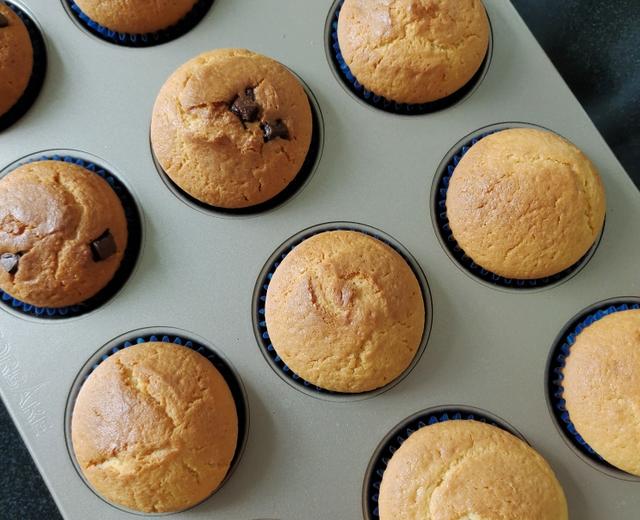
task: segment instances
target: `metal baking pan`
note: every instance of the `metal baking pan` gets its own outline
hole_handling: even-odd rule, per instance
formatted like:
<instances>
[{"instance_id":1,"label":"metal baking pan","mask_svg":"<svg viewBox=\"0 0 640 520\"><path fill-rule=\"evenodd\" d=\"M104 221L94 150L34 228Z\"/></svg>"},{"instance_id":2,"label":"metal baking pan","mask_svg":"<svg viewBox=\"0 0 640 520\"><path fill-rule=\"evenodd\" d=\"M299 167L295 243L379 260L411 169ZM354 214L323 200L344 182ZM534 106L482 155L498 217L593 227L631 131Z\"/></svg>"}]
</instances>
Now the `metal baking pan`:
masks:
<instances>
[{"instance_id":1,"label":"metal baking pan","mask_svg":"<svg viewBox=\"0 0 640 520\"><path fill-rule=\"evenodd\" d=\"M580 310L607 298L640 295L637 260L640 256L640 195L510 3L500 0L485 0L493 31L493 51L485 76L472 92L455 106L421 116L401 116L378 110L354 99L337 77L327 53L331 0L216 0L205 18L187 34L166 44L142 49L107 44L79 28L58 0L23 0L20 4L33 15L45 35L49 69L42 92L29 112L0 137L0 171L23 157L49 150L75 150L77 156L100 161L130 189L142 213L142 246L138 263L123 288L104 306L76 318L48 320L20 315L4 305L0 309L0 393L65 518L119 519L136 517L108 504L92 492L75 470L65 435L65 410L81 368L106 344L140 330L179 328L183 335L199 338L223 356L242 380L248 402L249 426L246 448L231 478L212 498L175 518L235 520L314 520L363 518L364 477L378 446L395 426L419 411L436 407L479 409L513 427L549 460L567 492L572 518L634 520L640 507L639 482L620 478L575 453L558 429L547 404L545 369L555 338ZM279 246L305 228L334 221L358 223L382 231L407 249L425 274L433 301L433 322L428 343L417 365L393 388L365 399L330 399L300 391L283 379L262 353L253 332L254 289L265 263ZM486 126L507 122L522 122L548 127L571 140L588 154L601 172L608 195L607 225L597 249L580 271L563 283L526 291L495 287L469 276L445 251L432 221L431 192L438 169L455 145ZM170 190L156 170L149 146L149 124L154 97L170 73L195 54L218 47L246 47L280 60L303 79L318 102L324 134L323 150L315 170L301 190L283 205L258 215L230 216L195 210Z\"/></svg>"}]
</instances>

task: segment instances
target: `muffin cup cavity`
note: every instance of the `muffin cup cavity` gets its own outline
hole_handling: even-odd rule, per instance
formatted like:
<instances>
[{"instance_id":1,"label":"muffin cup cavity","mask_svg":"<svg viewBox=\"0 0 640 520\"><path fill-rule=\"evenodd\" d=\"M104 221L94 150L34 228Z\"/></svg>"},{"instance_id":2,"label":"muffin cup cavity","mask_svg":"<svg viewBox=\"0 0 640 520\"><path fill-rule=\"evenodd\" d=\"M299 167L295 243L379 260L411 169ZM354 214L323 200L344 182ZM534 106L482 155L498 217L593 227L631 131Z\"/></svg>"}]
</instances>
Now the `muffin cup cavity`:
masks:
<instances>
[{"instance_id":1,"label":"muffin cup cavity","mask_svg":"<svg viewBox=\"0 0 640 520\"><path fill-rule=\"evenodd\" d=\"M412 434L423 427L452 420L474 420L495 426L510 433L525 442L528 442L517 430L502 419L486 411L472 407L452 405L452 406L434 407L418 412L397 424L385 437L376 448L366 471L363 489L363 508L365 520L375 520L379 518L378 505L378 500L381 482L388 463L395 452Z\"/></svg>"},{"instance_id":2,"label":"muffin cup cavity","mask_svg":"<svg viewBox=\"0 0 640 520\"><path fill-rule=\"evenodd\" d=\"M349 94L356 99L371 107L387 112L399 115L422 115L432 113L452 107L470 96L478 87L486 75L490 66L493 50L493 33L490 20L489 43L487 53L480 67L473 77L460 89L447 97L431 102L420 104L409 104L395 102L368 90L359 82L346 63L342 55L338 39L337 31L338 19L344 0L335 0L329 12L325 27L325 43L327 58L334 75Z\"/></svg>"},{"instance_id":3,"label":"muffin cup cavity","mask_svg":"<svg viewBox=\"0 0 640 520\"><path fill-rule=\"evenodd\" d=\"M122 204L127 222L128 236L127 245L120 266L109 283L94 296L76 305L56 308L44 307L38 307L21 301L0 289L0 304L6 309L19 315L54 321L78 317L93 311L110 301L125 284L135 268L141 250L143 234L142 229L142 215L132 194L122 181L111 172L100 164L100 160L85 153L72 150L51 150L33 154L17 161L5 168L0 174L1 178L23 164L47 160L55 160L78 165L103 178L115 192Z\"/></svg>"},{"instance_id":4,"label":"muffin cup cavity","mask_svg":"<svg viewBox=\"0 0 640 520\"><path fill-rule=\"evenodd\" d=\"M606 475L622 480L640 482L640 478L623 471L606 462L593 448L587 444L575 427L565 406L563 382L563 371L572 346L575 342L578 335L586 328L604 317L617 312L633 309L640 309L640 297L621 297L602 301L588 307L577 314L565 325L553 343L547 364L545 375L545 388L548 407L556 427L570 449L585 462Z\"/></svg>"},{"instance_id":5,"label":"muffin cup cavity","mask_svg":"<svg viewBox=\"0 0 640 520\"><path fill-rule=\"evenodd\" d=\"M75 456L72 443L71 426L74 405L83 384L95 369L104 361L114 354L133 345L150 342L158 342L171 343L186 347L200 354L210 361L223 377L230 390L235 403L238 422L238 438L235 452L227 474L222 482L205 501L219 491L229 480L239 464L247 443L249 430L249 412L248 401L244 387L238 374L228 361L204 340L191 333L180 329L169 327L150 327L132 331L118 336L101 347L83 366L73 382L66 404L64 431L67 449L72 462L79 476L96 495L114 508L130 513L145 516L164 516L177 513L144 513L132 510L111 502L94 490L84 476ZM193 509L197 504L187 509Z\"/></svg>"},{"instance_id":6,"label":"muffin cup cavity","mask_svg":"<svg viewBox=\"0 0 640 520\"><path fill-rule=\"evenodd\" d=\"M381 394L398 384L410 373L420 360L427 345L432 326L433 308L431 293L425 276L418 263L404 247L392 237L377 229L361 224L349 222L331 222L310 227L297 233L281 244L269 258L259 274L254 290L252 308L253 329L260 350L268 363L277 375L293 388L315 398L337 402L364 400ZM401 375L383 387L371 391L359 393L344 393L327 390L306 381L290 369L278 355L270 340L265 319L265 306L267 290L273 274L280 263L299 243L324 231L348 230L361 232L379 240L391 247L402 256L413 272L420 286L425 309L425 324L422 338L414 359Z\"/></svg>"},{"instance_id":7,"label":"muffin cup cavity","mask_svg":"<svg viewBox=\"0 0 640 520\"><path fill-rule=\"evenodd\" d=\"M6 129L19 120L30 108L34 103L38 96L44 83L47 67L47 54L45 42L43 35L38 25L27 11L19 5L8 0L6 4L22 21L25 25L29 34L33 50L33 69L29 81L25 90L14 106L7 112L0 117L0 132Z\"/></svg>"},{"instance_id":8,"label":"muffin cup cavity","mask_svg":"<svg viewBox=\"0 0 640 520\"><path fill-rule=\"evenodd\" d=\"M150 140L150 151L156 170L167 187L176 197L189 206L201 212L222 217L244 217L255 216L269 211L281 206L297 195L307 184L315 172L321 159L324 146L324 122L319 103L310 89L301 78L291 71L301 84L307 94L312 116L312 134L311 141L307 155L299 171L293 180L278 194L272 198L259 204L242 208L224 208L207 204L190 195L176 184L166 173L156 158Z\"/></svg>"},{"instance_id":9,"label":"muffin cup cavity","mask_svg":"<svg viewBox=\"0 0 640 520\"><path fill-rule=\"evenodd\" d=\"M446 208L446 200L449 183L457 165L465 154L477 143L485 137L502 130L513 128L531 128L547 130L539 126L526 123L513 122L491 125L480 129L466 136L451 149L440 164L433 181L431 192L431 215L436 234L445 252L458 267L472 278L490 287L502 289L527 292L549 288L560 285L579 273L594 255L604 231L602 231L588 252L573 265L561 272L545 278L523 280L506 278L485 269L474 262L461 248L457 243L450 229Z\"/></svg>"},{"instance_id":10,"label":"muffin cup cavity","mask_svg":"<svg viewBox=\"0 0 640 520\"><path fill-rule=\"evenodd\" d=\"M63 5L72 19L80 27L91 35L109 43L126 47L140 48L149 47L166 43L183 36L198 24L205 16L213 4L215 0L199 0L190 11L182 19L172 26L152 33L137 34L117 32L104 27L87 16L73 0L62 0Z\"/></svg>"}]
</instances>

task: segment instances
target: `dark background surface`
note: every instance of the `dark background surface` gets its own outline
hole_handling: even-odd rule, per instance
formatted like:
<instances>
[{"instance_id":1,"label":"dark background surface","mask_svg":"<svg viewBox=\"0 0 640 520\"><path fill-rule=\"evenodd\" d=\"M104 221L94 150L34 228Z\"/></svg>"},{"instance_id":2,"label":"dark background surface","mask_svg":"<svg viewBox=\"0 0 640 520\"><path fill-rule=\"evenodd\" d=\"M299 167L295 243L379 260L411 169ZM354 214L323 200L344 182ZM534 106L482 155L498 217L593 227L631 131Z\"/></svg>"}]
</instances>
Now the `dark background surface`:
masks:
<instances>
[{"instance_id":1,"label":"dark background surface","mask_svg":"<svg viewBox=\"0 0 640 520\"><path fill-rule=\"evenodd\" d=\"M518 10L630 175L640 188L640 28L640 0L511 0ZM23 443L13 425L4 406L0 404L0 453L2 453L0 477L0 519L60 519L59 514Z\"/></svg>"}]
</instances>

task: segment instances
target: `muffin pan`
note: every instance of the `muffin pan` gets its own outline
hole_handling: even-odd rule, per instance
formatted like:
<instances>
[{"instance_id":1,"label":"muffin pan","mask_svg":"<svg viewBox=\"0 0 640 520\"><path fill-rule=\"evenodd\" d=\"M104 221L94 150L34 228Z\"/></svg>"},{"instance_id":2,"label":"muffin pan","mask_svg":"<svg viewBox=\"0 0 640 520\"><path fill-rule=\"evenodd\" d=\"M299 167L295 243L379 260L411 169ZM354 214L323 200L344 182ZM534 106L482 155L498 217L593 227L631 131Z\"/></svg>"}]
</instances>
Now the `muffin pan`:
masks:
<instances>
[{"instance_id":1,"label":"muffin pan","mask_svg":"<svg viewBox=\"0 0 640 520\"><path fill-rule=\"evenodd\" d=\"M216 0L203 20L183 36L164 45L139 49L109 44L77 29L60 2L29 0L29 10L44 32L50 65L45 84L33 108L0 137L0 170L25 156L56 148L69 148L98 156L133 193L143 215L144 243L135 271L109 304L79 318L47 321L20 316L0 307L0 392L65 518L135 519L98 498L77 474L65 440L65 410L77 376L102 345L130 330L177 327L213 346L235 368L245 387L251 423L246 449L233 475L215 496L176 518L234 520L362 519L364 478L376 448L394 426L418 411L451 403L484 409L514 426L551 463L566 491L572 518L633 520L640 508L639 483L614 478L583 462L567 444L546 404L546 362L553 340L578 311L611 297L640 294L637 260L640 256L640 195L511 5L501 0L485 0L493 31L492 59L483 81L463 102L434 113L409 117L392 114L354 100L337 77L327 49L326 27L332 12L332 1ZM411 372L392 389L368 399L337 401L313 398L284 382L264 358L254 336L252 313L254 290L262 268L279 245L305 228L332 221L356 222L379 229L407 248L425 274L433 299L433 323L427 348ZM608 198L607 225L597 250L583 269L563 283L531 291L506 291L470 278L444 251L432 222L431 185L449 151L467 136L488 126L513 120L544 126L566 137L587 153L601 172ZM267 212L241 218L198 211L177 199L156 172L148 142L152 104L161 85L178 66L204 50L233 46L245 47L283 61L301 76L317 99L324 123L324 150L313 176L286 204Z\"/></svg>"}]
</instances>

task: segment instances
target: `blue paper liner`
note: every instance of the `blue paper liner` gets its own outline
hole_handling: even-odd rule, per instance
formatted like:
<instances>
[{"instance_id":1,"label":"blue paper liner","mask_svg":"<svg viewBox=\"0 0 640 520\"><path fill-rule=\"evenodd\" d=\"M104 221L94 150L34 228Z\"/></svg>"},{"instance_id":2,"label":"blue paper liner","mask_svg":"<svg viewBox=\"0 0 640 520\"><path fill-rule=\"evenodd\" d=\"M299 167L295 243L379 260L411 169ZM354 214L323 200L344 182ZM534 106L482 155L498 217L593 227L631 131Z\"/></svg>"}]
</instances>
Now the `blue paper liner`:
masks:
<instances>
[{"instance_id":1,"label":"blue paper liner","mask_svg":"<svg viewBox=\"0 0 640 520\"><path fill-rule=\"evenodd\" d=\"M552 412L555 420L567 438L580 452L595 462L606 467L621 471L608 463L584 440L575 427L572 422L563 397L564 389L562 385L564 368L572 346L575 342L577 337L584 329L608 315L618 312L633 309L640 309L640 303L622 300L618 303L609 303L598 308L588 310L575 319L566 327L565 331L557 341L551 354L547 377L547 383Z\"/></svg>"},{"instance_id":2,"label":"blue paper liner","mask_svg":"<svg viewBox=\"0 0 640 520\"><path fill-rule=\"evenodd\" d=\"M81 376L79 389L98 366L111 356L122 350L135 345L151 342L159 342L176 344L190 349L205 357L221 374L230 390L235 403L238 422L238 437L235 451L226 476L222 483L213 493L217 492L234 470L243 452L248 430L248 408L241 383L229 364L210 348L190 338L182 336L160 334L133 335L107 351L99 360L87 369ZM72 448L70 452L75 461ZM75 400L71 405L71 410L75 404Z\"/></svg>"},{"instance_id":3,"label":"blue paper liner","mask_svg":"<svg viewBox=\"0 0 640 520\"><path fill-rule=\"evenodd\" d=\"M500 131L495 130L473 138L463 145L458 152L454 154L444 170L440 175L436 188L435 203L435 218L437 230L441 237L441 241L452 257L468 272L475 277L498 287L517 289L540 289L557 283L575 273L583 264L586 258L592 254L593 247L579 260L573 265L561 272L554 275L542 278L525 280L506 278L482 268L471 259L458 244L453 235L450 227L446 209L446 201L449 184L462 157L476 144L485 137Z\"/></svg>"},{"instance_id":4,"label":"blue paper liner","mask_svg":"<svg viewBox=\"0 0 640 520\"><path fill-rule=\"evenodd\" d=\"M364 506L368 520L379 518L378 504L380 488L383 476L391 457L412 434L424 427L452 420L473 420L495 426L524 440L518 433L506 424L499 422L495 419L484 415L478 409L471 412L467 410L454 408L444 408L437 410L427 410L423 415L413 416L395 427L381 446L379 446L369 467L364 488Z\"/></svg>"},{"instance_id":5,"label":"blue paper liner","mask_svg":"<svg viewBox=\"0 0 640 520\"><path fill-rule=\"evenodd\" d=\"M89 161L70 156L51 155L30 159L23 164L47 160L53 160L65 162L81 166L106 180L118 197L123 207L128 228L128 242L120 266L111 281L98 293L84 302L76 305L56 308L38 307L21 301L0 289L0 304L28 316L46 319L60 319L80 316L97 308L112 298L126 282L134 268L140 251L142 234L142 227L140 214L133 197L126 187L119 179L106 169Z\"/></svg>"},{"instance_id":6,"label":"blue paper liner","mask_svg":"<svg viewBox=\"0 0 640 520\"><path fill-rule=\"evenodd\" d=\"M91 34L107 42L122 46L142 48L163 44L181 37L198 24L207 13L215 0L199 0L194 6L190 12L174 25L165 29L151 33L139 34L124 33L111 30L90 19L73 0L65 0L71 14L77 22Z\"/></svg>"},{"instance_id":7,"label":"blue paper liner","mask_svg":"<svg viewBox=\"0 0 640 520\"><path fill-rule=\"evenodd\" d=\"M33 67L30 79L22 95L14 105L4 114L0 118L0 132L4 130L16 122L26 113L36 100L42 88L46 74L47 66L47 55L44 39L38 27L28 14L21 9L17 5L7 1L6 4L23 22L29 34L33 50Z\"/></svg>"},{"instance_id":8,"label":"blue paper liner","mask_svg":"<svg viewBox=\"0 0 640 520\"><path fill-rule=\"evenodd\" d=\"M332 19L328 36L331 61L343 83L351 93L368 104L378 109L388 112L403 115L422 115L445 109L457 103L467 96L477 85L484 75L487 67L487 63L490 59L490 48L477 72L463 87L447 97L431 102L419 104L412 104L400 103L390 100L367 89L359 82L346 63L342 55L337 34L338 19L344 0L341 0L336 4Z\"/></svg>"},{"instance_id":9,"label":"blue paper liner","mask_svg":"<svg viewBox=\"0 0 640 520\"><path fill-rule=\"evenodd\" d=\"M270 281L279 265L290 252L301 243L314 236L325 232L342 230L355 231L372 237L384 243L400 254L414 273L417 280L421 279L415 271L410 261L402 251L398 250L394 244L373 232L368 232L360 228L347 226L337 226L329 228L311 231L301 237L283 251L271 266L266 275L260 282L261 287L257 295L258 299L255 306L256 312L254 320L258 327L259 335L257 339L260 347L279 369L283 375L297 387L309 390L326 395L343 396L347 395L351 396L360 394L338 392L325 389L307 381L290 369L277 353L270 340L265 318L265 309L266 297ZM422 293L423 299L426 299L426 294ZM370 392L362 392L365 394Z\"/></svg>"}]
</instances>

